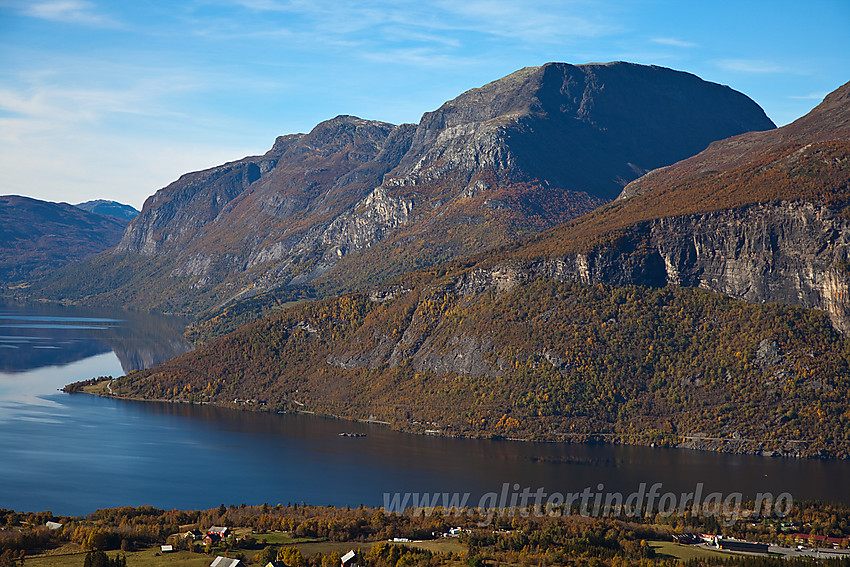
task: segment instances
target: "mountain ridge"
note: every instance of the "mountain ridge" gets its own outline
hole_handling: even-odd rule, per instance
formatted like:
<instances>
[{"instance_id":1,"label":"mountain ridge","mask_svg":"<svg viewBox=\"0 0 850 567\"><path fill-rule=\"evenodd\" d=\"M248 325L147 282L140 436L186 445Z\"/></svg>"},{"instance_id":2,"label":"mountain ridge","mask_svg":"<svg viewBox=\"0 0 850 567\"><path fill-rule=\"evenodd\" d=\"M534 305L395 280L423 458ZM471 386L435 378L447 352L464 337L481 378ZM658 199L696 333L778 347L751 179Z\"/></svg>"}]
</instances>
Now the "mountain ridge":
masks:
<instances>
[{"instance_id":1,"label":"mountain ridge","mask_svg":"<svg viewBox=\"0 0 850 567\"><path fill-rule=\"evenodd\" d=\"M53 271L101 252L117 244L126 225L126 221L85 211L67 203L57 203L16 195L0 195L0 282L25 289L34 280L48 276Z\"/></svg>"},{"instance_id":2,"label":"mountain ridge","mask_svg":"<svg viewBox=\"0 0 850 567\"><path fill-rule=\"evenodd\" d=\"M755 156L780 146L820 144L831 141L850 141L850 119L847 109L850 99L850 83L845 83L827 96L809 113L787 125L774 130L741 134L730 139L713 142L705 151L676 164L675 170L679 176L684 172L691 175L698 172L715 172L731 170L749 161L754 161ZM636 180L631 183L632 187L627 186L618 198L623 199L647 192L656 184L671 182L667 176L672 172L660 167L647 178Z\"/></svg>"},{"instance_id":3,"label":"mountain ridge","mask_svg":"<svg viewBox=\"0 0 850 567\"><path fill-rule=\"evenodd\" d=\"M690 155L716 139L755 128L774 128L762 110L745 95L676 70L623 63L578 66L555 63L523 70L463 94L423 117L419 124L393 125L343 115L322 123L308 133L279 137L269 152L186 175L150 197L113 254L105 254L51 282L43 293L54 298L124 304L169 311L196 313L273 289L284 301L364 288L412 269L459 257L539 232L587 212L618 195L627 182L646 171ZM115 289L97 284L110 274L123 283ZM127 268L140 277L125 278Z\"/></svg>"},{"instance_id":4,"label":"mountain ridge","mask_svg":"<svg viewBox=\"0 0 850 567\"><path fill-rule=\"evenodd\" d=\"M116 201L102 199L98 199L75 204L74 206L83 210L90 212L120 219L128 222L137 216L141 212L129 205L123 204Z\"/></svg>"}]
</instances>

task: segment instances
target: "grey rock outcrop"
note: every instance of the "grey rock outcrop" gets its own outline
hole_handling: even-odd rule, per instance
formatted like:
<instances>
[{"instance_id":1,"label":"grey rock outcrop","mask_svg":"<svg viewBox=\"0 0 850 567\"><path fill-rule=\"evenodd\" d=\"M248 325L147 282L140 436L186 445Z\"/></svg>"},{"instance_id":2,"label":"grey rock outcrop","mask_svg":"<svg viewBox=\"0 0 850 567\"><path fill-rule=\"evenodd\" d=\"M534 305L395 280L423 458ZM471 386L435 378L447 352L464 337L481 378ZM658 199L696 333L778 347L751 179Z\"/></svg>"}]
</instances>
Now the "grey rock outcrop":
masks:
<instances>
[{"instance_id":1,"label":"grey rock outcrop","mask_svg":"<svg viewBox=\"0 0 850 567\"><path fill-rule=\"evenodd\" d=\"M850 223L835 210L805 202L782 202L756 205L712 213L666 218L640 223L630 228L616 247L606 247L594 252L543 261L535 266L535 270L553 277L590 283L631 284L656 286L670 284L708 289L753 303L777 302L822 310L828 313L835 328L845 334L850 332L850 271L847 266L850 255Z\"/></svg>"}]
</instances>

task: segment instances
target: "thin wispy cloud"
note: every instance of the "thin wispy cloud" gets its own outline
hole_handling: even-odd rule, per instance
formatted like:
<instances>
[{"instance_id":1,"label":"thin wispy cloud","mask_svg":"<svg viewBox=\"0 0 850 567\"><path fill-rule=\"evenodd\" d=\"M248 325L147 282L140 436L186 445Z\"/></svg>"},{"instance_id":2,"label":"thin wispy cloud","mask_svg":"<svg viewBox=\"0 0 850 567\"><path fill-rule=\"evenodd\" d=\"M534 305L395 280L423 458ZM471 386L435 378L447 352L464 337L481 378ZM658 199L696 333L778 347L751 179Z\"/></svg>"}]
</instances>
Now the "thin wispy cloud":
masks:
<instances>
[{"instance_id":1,"label":"thin wispy cloud","mask_svg":"<svg viewBox=\"0 0 850 567\"><path fill-rule=\"evenodd\" d=\"M374 2L370 3L322 0L309 2L264 0L235 0L234 4L253 12L286 13L298 16L310 22L312 31L335 35L345 35L384 28L386 35L403 37L404 32L411 32L405 39L428 38L434 42L455 46L460 44L455 34L473 33L496 38L509 38L534 44L571 39L597 37L611 33L619 28L609 23L602 23L578 12L564 14L563 3L555 4L543 3L531 4L517 0L481 1L457 2L453 0L434 0L430 2Z\"/></svg>"},{"instance_id":2,"label":"thin wispy cloud","mask_svg":"<svg viewBox=\"0 0 850 567\"><path fill-rule=\"evenodd\" d=\"M651 39L652 42L658 44L676 47L687 48L693 48L699 46L695 43L671 37L656 37Z\"/></svg>"},{"instance_id":3,"label":"thin wispy cloud","mask_svg":"<svg viewBox=\"0 0 850 567\"><path fill-rule=\"evenodd\" d=\"M432 33L426 33L410 29L393 27L390 26L383 30L383 38L392 41L418 42L424 44L430 44L442 46L450 48L462 48L462 42L458 39L451 36Z\"/></svg>"},{"instance_id":4,"label":"thin wispy cloud","mask_svg":"<svg viewBox=\"0 0 850 567\"><path fill-rule=\"evenodd\" d=\"M222 119L203 114L191 114L183 108L172 104L171 99L203 86L188 69L162 74L134 65L121 70L109 63L98 64L89 59L65 60L66 68L36 68L14 76L14 84L0 87L0 181L7 191L56 200L68 200L71 193L76 201L110 195L139 206L144 197L187 171L211 166L250 152L236 142L228 145L182 138L187 132L208 132L220 127ZM44 185L40 193L33 194L33 171L40 171L35 177ZM110 76L114 84L96 82L96 76ZM49 154L51 166L48 171L38 167ZM77 76L81 84L70 82L68 76Z\"/></svg>"},{"instance_id":5,"label":"thin wispy cloud","mask_svg":"<svg viewBox=\"0 0 850 567\"><path fill-rule=\"evenodd\" d=\"M431 49L424 47L416 48L403 48L392 50L384 50L364 53L363 57L368 60L381 63L406 65L410 66L434 68L444 68L448 67L457 68L480 64L479 60L469 57L456 56L438 53Z\"/></svg>"},{"instance_id":6,"label":"thin wispy cloud","mask_svg":"<svg viewBox=\"0 0 850 567\"><path fill-rule=\"evenodd\" d=\"M249 148L205 143L201 141L164 140L154 137L127 136L115 133L92 130L82 131L56 124L35 133L28 125L26 136L19 138L23 143L6 143L6 135L0 135L0 180L6 192L27 195L46 200L77 202L97 198L112 198L140 207L145 198L184 173L209 167L255 152ZM8 124L0 119L0 131L5 132ZM45 167L45 156L49 156L49 166Z\"/></svg>"},{"instance_id":7,"label":"thin wispy cloud","mask_svg":"<svg viewBox=\"0 0 850 567\"><path fill-rule=\"evenodd\" d=\"M839 70L847 67L846 54L831 48L846 35L839 18L820 11L775 12L776 21L795 27L807 41L793 42L776 35L775 29L729 18L739 10L731 7L708 10L688 2L642 4L627 0L221 0L117 2L102 0L0 0L0 178L10 192L19 186L52 191L62 184L40 165L45 154L53 155L51 169L65 169L102 187L102 194L123 190L122 170L130 171L129 155L140 163L126 178L144 177L144 170L160 170L169 158L176 168L215 164L196 157L190 163L161 154L157 144L173 143L172 154L191 151L194 144L225 160L240 156L234 148L249 146L260 152L278 134L309 130L319 121L341 113L406 123L468 89L479 86L522 67L552 61L579 63L620 60L673 67L731 86L758 101L777 122L797 118L842 81ZM144 181L151 192L177 170ZM103 161L123 164L107 174ZM772 9L769 1L757 0L761 8Z\"/></svg>"},{"instance_id":8,"label":"thin wispy cloud","mask_svg":"<svg viewBox=\"0 0 850 567\"><path fill-rule=\"evenodd\" d=\"M93 3L82 0L55 0L51 1L26 3L20 6L21 13L27 16L40 19L61 23L82 25L94 27L119 27L119 22L113 18L99 11Z\"/></svg>"},{"instance_id":9,"label":"thin wispy cloud","mask_svg":"<svg viewBox=\"0 0 850 567\"><path fill-rule=\"evenodd\" d=\"M548 8L544 5L531 5L513 0L504 0L500 2L481 1L463 2L444 0L439 3L439 7L450 17L446 19L449 27L460 30L472 31L497 37L507 37L532 42L569 40L598 37L612 33L617 28L609 23L599 23L577 13L564 13Z\"/></svg>"},{"instance_id":10,"label":"thin wispy cloud","mask_svg":"<svg viewBox=\"0 0 850 567\"><path fill-rule=\"evenodd\" d=\"M201 88L205 85L187 69L148 68L121 62L102 61L92 58L58 58L49 66L28 69L9 77L0 91L0 109L13 116L62 122L94 122L110 114L125 114L159 116L168 111L166 105L161 102L176 94Z\"/></svg>"},{"instance_id":11,"label":"thin wispy cloud","mask_svg":"<svg viewBox=\"0 0 850 567\"><path fill-rule=\"evenodd\" d=\"M790 99L799 100L818 100L818 101L823 99L827 96L828 92L815 92L805 95L793 96L789 96Z\"/></svg>"},{"instance_id":12,"label":"thin wispy cloud","mask_svg":"<svg viewBox=\"0 0 850 567\"><path fill-rule=\"evenodd\" d=\"M0 109L20 125L19 131L24 132L28 129L38 130L44 125L58 125L64 123L83 123L94 124L113 114L121 114L145 116L162 116L163 109L152 107L144 92L144 88L125 90L58 88L54 86L44 86L25 92L0 89ZM16 130L9 128L6 133Z\"/></svg>"},{"instance_id":13,"label":"thin wispy cloud","mask_svg":"<svg viewBox=\"0 0 850 567\"><path fill-rule=\"evenodd\" d=\"M724 59L716 62L716 65L722 69L728 71L753 74L765 74L784 73L789 72L787 68L768 61L752 59Z\"/></svg>"}]
</instances>

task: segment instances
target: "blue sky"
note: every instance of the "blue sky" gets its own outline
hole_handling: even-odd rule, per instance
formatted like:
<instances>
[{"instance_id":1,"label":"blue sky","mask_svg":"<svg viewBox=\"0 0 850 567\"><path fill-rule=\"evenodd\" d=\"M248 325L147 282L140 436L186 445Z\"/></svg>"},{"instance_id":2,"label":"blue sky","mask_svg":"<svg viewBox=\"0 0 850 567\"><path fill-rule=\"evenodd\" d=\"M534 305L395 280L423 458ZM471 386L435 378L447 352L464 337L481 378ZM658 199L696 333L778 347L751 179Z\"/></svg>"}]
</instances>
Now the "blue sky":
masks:
<instances>
[{"instance_id":1,"label":"blue sky","mask_svg":"<svg viewBox=\"0 0 850 567\"><path fill-rule=\"evenodd\" d=\"M343 113L395 123L418 121L421 115L463 92L525 67L556 60L575 64L621 60L670 67L733 87L754 99L779 126L804 115L828 93L850 79L850 0L619 1L345 0L115 0L0 0L0 194L21 194L48 200L73 202L106 197L141 207L145 198L186 172L267 151L277 135L307 131L321 121Z\"/></svg>"}]
</instances>

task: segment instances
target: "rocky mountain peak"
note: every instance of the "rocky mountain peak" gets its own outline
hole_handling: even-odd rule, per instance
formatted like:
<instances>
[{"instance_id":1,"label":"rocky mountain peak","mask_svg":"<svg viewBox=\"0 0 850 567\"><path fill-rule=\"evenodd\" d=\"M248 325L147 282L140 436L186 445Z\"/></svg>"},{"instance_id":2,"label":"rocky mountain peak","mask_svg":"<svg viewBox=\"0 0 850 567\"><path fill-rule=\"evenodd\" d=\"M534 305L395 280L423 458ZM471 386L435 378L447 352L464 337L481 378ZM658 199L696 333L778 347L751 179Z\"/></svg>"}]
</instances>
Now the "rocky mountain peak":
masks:
<instances>
[{"instance_id":1,"label":"rocky mountain peak","mask_svg":"<svg viewBox=\"0 0 850 567\"><path fill-rule=\"evenodd\" d=\"M315 151L320 156L327 156L343 150L352 151L356 153L361 150L371 154L373 149L381 146L389 134L397 126L385 122L366 120L353 116L341 115L316 125L311 132L302 137L299 141L303 147L303 151Z\"/></svg>"},{"instance_id":2,"label":"rocky mountain peak","mask_svg":"<svg viewBox=\"0 0 850 567\"><path fill-rule=\"evenodd\" d=\"M406 173L409 182L432 179L447 172L467 172L467 181L482 168L505 170L515 179L539 179L572 191L583 191L597 198L612 200L628 182L650 170L697 153L714 140L749 131L776 128L760 107L746 96L724 86L706 82L693 75L661 67L618 62L613 63L577 65L554 63L521 69L511 75L465 93L422 117L399 173Z\"/></svg>"}]
</instances>

